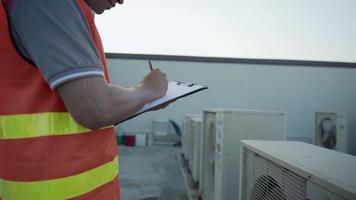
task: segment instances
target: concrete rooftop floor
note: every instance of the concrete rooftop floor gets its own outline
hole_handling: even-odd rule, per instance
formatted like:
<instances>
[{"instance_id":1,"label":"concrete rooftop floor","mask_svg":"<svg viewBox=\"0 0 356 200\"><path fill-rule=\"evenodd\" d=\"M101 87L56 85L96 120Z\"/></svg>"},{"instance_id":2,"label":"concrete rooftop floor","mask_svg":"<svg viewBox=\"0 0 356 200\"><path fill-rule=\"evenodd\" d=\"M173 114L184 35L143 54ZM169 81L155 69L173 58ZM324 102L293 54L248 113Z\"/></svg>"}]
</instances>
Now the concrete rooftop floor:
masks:
<instances>
[{"instance_id":1,"label":"concrete rooftop floor","mask_svg":"<svg viewBox=\"0 0 356 200\"><path fill-rule=\"evenodd\" d=\"M120 146L120 173L121 195L121 200L179 200L188 200L184 184L183 176L182 176L177 158L177 154L181 151L181 147L163 146L128 147L124 146Z\"/></svg>"}]
</instances>

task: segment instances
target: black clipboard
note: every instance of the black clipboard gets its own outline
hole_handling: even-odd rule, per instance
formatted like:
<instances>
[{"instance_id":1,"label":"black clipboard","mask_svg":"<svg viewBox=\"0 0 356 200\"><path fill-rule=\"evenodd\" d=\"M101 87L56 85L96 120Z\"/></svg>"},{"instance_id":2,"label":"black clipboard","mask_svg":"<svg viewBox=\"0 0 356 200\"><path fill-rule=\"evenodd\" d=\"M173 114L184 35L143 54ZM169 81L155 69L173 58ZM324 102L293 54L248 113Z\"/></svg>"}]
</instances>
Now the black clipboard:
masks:
<instances>
[{"instance_id":1,"label":"black clipboard","mask_svg":"<svg viewBox=\"0 0 356 200\"><path fill-rule=\"evenodd\" d=\"M118 123L118 124L133 118L144 113L162 105L171 101L174 101L181 98L185 97L203 90L208 89L208 87L204 85L200 85L196 83L192 83L180 81L169 81L168 83L168 87L167 92L165 96L161 98L148 103L142 108L140 110L130 117Z\"/></svg>"}]
</instances>

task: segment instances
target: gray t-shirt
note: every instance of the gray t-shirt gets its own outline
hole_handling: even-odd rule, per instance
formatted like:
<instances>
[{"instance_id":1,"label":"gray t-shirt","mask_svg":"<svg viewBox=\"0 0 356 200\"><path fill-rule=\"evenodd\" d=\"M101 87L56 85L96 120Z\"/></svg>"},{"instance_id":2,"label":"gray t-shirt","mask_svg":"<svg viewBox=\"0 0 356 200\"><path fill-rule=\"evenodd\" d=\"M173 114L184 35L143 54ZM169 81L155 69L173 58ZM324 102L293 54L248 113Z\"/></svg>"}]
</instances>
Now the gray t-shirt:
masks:
<instances>
[{"instance_id":1,"label":"gray t-shirt","mask_svg":"<svg viewBox=\"0 0 356 200\"><path fill-rule=\"evenodd\" d=\"M60 85L66 82L83 77L96 76L104 76L101 61L95 45L92 38L88 23L79 5L76 0L12 0L7 8L9 16L11 31L16 45L20 52L37 66L44 78L49 84L52 89L56 89Z\"/></svg>"}]
</instances>

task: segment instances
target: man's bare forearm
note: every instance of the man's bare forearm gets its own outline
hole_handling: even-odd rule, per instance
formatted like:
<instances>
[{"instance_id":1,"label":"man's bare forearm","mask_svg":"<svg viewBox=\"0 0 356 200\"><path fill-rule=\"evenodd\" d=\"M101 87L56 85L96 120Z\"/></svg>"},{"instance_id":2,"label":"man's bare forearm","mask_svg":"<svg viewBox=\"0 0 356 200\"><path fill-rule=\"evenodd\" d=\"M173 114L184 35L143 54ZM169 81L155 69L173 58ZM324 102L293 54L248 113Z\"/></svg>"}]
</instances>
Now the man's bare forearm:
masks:
<instances>
[{"instance_id":1,"label":"man's bare forearm","mask_svg":"<svg viewBox=\"0 0 356 200\"><path fill-rule=\"evenodd\" d=\"M106 83L105 79L98 77L89 77L69 82L58 88L58 90L68 110L76 121L80 124L91 129L95 129L115 124L129 117L141 109L143 105L149 101L149 92L141 85L129 88L125 88Z\"/></svg>"}]
</instances>

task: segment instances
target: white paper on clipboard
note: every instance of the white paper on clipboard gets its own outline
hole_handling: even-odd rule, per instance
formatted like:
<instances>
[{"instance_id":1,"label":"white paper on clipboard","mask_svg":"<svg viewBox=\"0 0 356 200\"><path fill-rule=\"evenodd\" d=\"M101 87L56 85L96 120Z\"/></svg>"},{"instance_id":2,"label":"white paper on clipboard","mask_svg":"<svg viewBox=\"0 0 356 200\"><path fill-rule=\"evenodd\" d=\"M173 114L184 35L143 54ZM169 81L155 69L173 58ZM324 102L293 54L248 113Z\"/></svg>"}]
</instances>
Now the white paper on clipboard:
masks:
<instances>
[{"instance_id":1,"label":"white paper on clipboard","mask_svg":"<svg viewBox=\"0 0 356 200\"><path fill-rule=\"evenodd\" d=\"M128 120L154 108L164 104L192 94L209 88L206 86L193 83L178 81L169 81L168 83L168 87L166 95L160 98L146 104L137 112L132 116L125 120L124 121Z\"/></svg>"}]
</instances>

